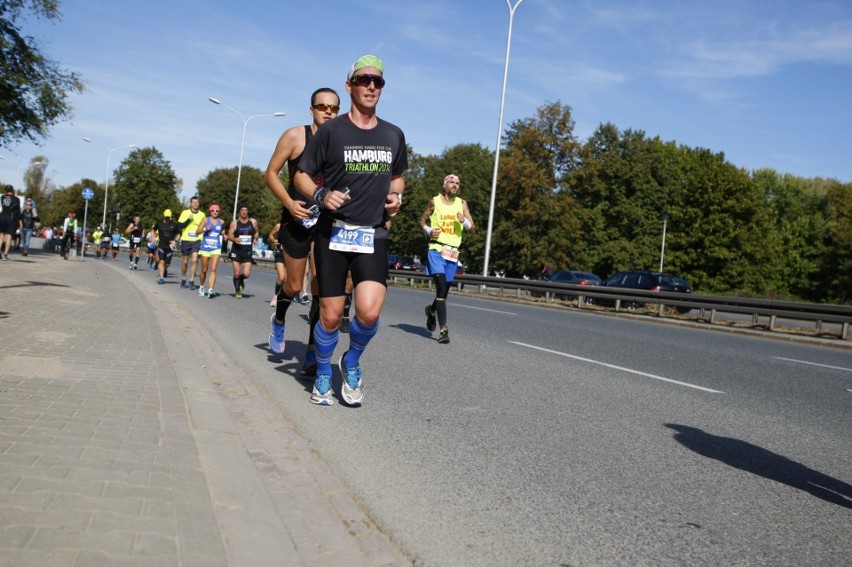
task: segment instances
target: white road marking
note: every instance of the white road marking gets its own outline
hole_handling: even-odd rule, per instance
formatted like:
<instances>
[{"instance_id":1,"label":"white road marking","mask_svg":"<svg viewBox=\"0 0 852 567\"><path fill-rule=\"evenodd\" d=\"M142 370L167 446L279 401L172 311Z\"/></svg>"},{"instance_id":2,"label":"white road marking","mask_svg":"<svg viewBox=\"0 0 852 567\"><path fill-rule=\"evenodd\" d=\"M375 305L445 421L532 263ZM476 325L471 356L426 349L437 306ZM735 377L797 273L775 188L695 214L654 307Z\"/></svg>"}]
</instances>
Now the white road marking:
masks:
<instances>
[{"instance_id":1,"label":"white road marking","mask_svg":"<svg viewBox=\"0 0 852 567\"><path fill-rule=\"evenodd\" d=\"M852 372L852 368L841 367L828 365L817 363L794 359L785 358L781 357L773 357L775 359L815 366L846 371Z\"/></svg>"},{"instance_id":2,"label":"white road marking","mask_svg":"<svg viewBox=\"0 0 852 567\"><path fill-rule=\"evenodd\" d=\"M450 304L454 307L468 308L477 310L486 311L492 313L502 314L514 316L518 315L515 313L497 310L478 307L459 304L457 303Z\"/></svg>"},{"instance_id":3,"label":"white road marking","mask_svg":"<svg viewBox=\"0 0 852 567\"><path fill-rule=\"evenodd\" d=\"M710 393L719 394L723 394L724 392L708 388L647 373L594 360L540 347L519 342L511 341L507 341L513 344L554 354L561 356L626 372L666 382L691 388Z\"/></svg>"}]
</instances>

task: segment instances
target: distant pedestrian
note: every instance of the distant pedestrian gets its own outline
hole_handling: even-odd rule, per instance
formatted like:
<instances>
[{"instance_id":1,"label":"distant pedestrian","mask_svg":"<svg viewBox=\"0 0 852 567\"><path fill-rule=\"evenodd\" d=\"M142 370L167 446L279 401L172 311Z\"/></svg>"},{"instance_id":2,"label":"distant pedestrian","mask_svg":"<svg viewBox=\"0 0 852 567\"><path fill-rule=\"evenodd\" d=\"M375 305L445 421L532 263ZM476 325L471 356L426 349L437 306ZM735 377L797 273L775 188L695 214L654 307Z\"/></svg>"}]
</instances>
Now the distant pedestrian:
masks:
<instances>
[{"instance_id":1,"label":"distant pedestrian","mask_svg":"<svg viewBox=\"0 0 852 567\"><path fill-rule=\"evenodd\" d=\"M163 214L163 219L156 224L154 230L157 240L158 272L158 284L165 284L164 278L167 276L167 271L174 253L180 233L180 228L178 224L172 220L172 213L170 209L166 209Z\"/></svg>"},{"instance_id":2,"label":"distant pedestrian","mask_svg":"<svg viewBox=\"0 0 852 567\"><path fill-rule=\"evenodd\" d=\"M21 214L20 201L15 194L14 189L11 185L6 185L4 189L4 194L0 199L0 227L0 256L3 260L7 260L12 238L21 226Z\"/></svg>"},{"instance_id":3,"label":"distant pedestrian","mask_svg":"<svg viewBox=\"0 0 852 567\"><path fill-rule=\"evenodd\" d=\"M35 223L39 221L37 213L33 207L31 199L27 199L24 209L21 214L21 237L22 241L21 245L22 249L22 256L28 256L31 237L35 228Z\"/></svg>"},{"instance_id":4,"label":"distant pedestrian","mask_svg":"<svg viewBox=\"0 0 852 567\"><path fill-rule=\"evenodd\" d=\"M206 216L200 209L200 197L196 195L190 198L190 207L182 211L177 221L182 230L181 237L181 288L187 287L191 290L195 289L194 281L197 269L198 253L201 247L202 235L199 228Z\"/></svg>"},{"instance_id":5,"label":"distant pedestrian","mask_svg":"<svg viewBox=\"0 0 852 567\"><path fill-rule=\"evenodd\" d=\"M284 253L282 246L278 239L278 235L281 227L281 223L277 221L269 235L270 248L273 250L273 258L277 276L273 295L270 304L273 307L277 305L278 296L286 281L286 267Z\"/></svg>"},{"instance_id":6,"label":"distant pedestrian","mask_svg":"<svg viewBox=\"0 0 852 567\"><path fill-rule=\"evenodd\" d=\"M138 261L144 235L145 228L140 216L137 214L124 232L129 235L129 245L130 267L131 270L138 270Z\"/></svg>"},{"instance_id":7,"label":"distant pedestrian","mask_svg":"<svg viewBox=\"0 0 852 567\"><path fill-rule=\"evenodd\" d=\"M117 257L120 250L121 235L117 226L113 228L111 239L112 260L117 262Z\"/></svg>"},{"instance_id":8,"label":"distant pedestrian","mask_svg":"<svg viewBox=\"0 0 852 567\"><path fill-rule=\"evenodd\" d=\"M454 174L449 174L444 179L440 194L431 198L420 218L419 225L429 238L427 257L427 272L434 280L436 291L435 299L425 310L427 318L426 327L431 332L436 329L436 320L440 329L438 342L443 344L450 343L447 324L446 303L450 286L458 269L459 248L461 244L463 231L474 231L475 227L466 201L456 196L460 188L460 178Z\"/></svg>"},{"instance_id":9,"label":"distant pedestrian","mask_svg":"<svg viewBox=\"0 0 852 567\"><path fill-rule=\"evenodd\" d=\"M209 217L206 217L201 226L202 239L199 254L201 262L201 269L199 279L199 287L198 296L205 297L205 283L207 286L207 298L213 298L216 294L214 290L216 279L216 271L221 254L224 223L220 217L220 205L214 202L208 208Z\"/></svg>"},{"instance_id":10,"label":"distant pedestrian","mask_svg":"<svg viewBox=\"0 0 852 567\"><path fill-rule=\"evenodd\" d=\"M233 266L233 281L236 299L242 299L245 286L245 280L250 277L252 268L252 250L257 241L258 229L256 220L248 216L248 207L242 204L239 208L238 218L232 220L226 234L226 238L233 244L229 256Z\"/></svg>"},{"instance_id":11,"label":"distant pedestrian","mask_svg":"<svg viewBox=\"0 0 852 567\"><path fill-rule=\"evenodd\" d=\"M78 224L74 211L69 211L67 216L63 223L63 233L60 250L64 259L67 260L70 251L70 247L74 245Z\"/></svg>"}]
</instances>

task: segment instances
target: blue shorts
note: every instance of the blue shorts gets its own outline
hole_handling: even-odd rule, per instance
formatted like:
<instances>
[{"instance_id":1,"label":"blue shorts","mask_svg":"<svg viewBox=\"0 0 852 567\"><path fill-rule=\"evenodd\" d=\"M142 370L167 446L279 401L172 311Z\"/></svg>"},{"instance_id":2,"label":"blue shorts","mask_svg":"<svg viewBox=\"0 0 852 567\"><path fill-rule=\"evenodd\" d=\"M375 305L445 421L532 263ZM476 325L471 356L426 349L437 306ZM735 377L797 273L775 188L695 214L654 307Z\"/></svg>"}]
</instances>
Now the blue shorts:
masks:
<instances>
[{"instance_id":1,"label":"blue shorts","mask_svg":"<svg viewBox=\"0 0 852 567\"><path fill-rule=\"evenodd\" d=\"M430 275L445 274L447 284L448 283L452 282L456 274L458 266L457 262L448 261L442 257L440 251L429 249L427 255L427 274Z\"/></svg>"}]
</instances>

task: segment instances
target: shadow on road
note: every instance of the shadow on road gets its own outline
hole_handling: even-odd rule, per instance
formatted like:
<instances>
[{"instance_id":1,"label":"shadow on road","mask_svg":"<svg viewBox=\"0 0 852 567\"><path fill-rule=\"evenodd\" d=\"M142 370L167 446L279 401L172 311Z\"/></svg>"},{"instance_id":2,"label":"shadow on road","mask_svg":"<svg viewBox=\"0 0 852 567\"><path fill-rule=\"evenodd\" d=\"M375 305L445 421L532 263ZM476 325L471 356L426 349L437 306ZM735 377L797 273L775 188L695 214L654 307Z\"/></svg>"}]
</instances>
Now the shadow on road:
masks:
<instances>
[{"instance_id":1,"label":"shadow on road","mask_svg":"<svg viewBox=\"0 0 852 567\"><path fill-rule=\"evenodd\" d=\"M712 435L700 429L678 424L666 423L665 426L676 431L674 439L687 448L701 455L721 462L732 467L769 479L806 492L829 503L852 509L852 485L809 468L795 461L744 441L732 438Z\"/></svg>"}]
</instances>

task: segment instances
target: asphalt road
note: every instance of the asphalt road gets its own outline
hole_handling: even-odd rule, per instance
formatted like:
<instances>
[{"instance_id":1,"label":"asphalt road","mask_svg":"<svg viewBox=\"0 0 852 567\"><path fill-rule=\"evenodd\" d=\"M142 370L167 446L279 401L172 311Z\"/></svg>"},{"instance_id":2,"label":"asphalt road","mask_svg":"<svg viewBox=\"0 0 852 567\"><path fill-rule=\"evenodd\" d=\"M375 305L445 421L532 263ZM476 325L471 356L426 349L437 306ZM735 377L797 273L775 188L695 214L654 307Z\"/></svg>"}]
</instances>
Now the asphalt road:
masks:
<instances>
[{"instance_id":1,"label":"asphalt road","mask_svg":"<svg viewBox=\"0 0 852 567\"><path fill-rule=\"evenodd\" d=\"M286 354L273 356L266 347L274 272L256 269L247 285L248 299L203 299L171 282L156 291L190 304L199 320L210 327L229 353L260 383L321 457L334 468L379 525L418 565L519 565L566 566L617 565L792 565L849 566L852 546L852 351L584 313L452 296L448 306L451 344L439 345L424 328L423 306L432 300L428 292L391 287L378 334L363 357L365 404L360 408L314 406L308 401L311 384L295 378L307 341L306 306L294 305L288 315ZM229 264L220 265L218 291L232 293ZM152 277L140 269L127 277ZM344 334L337 353L349 345Z\"/></svg>"}]
</instances>

